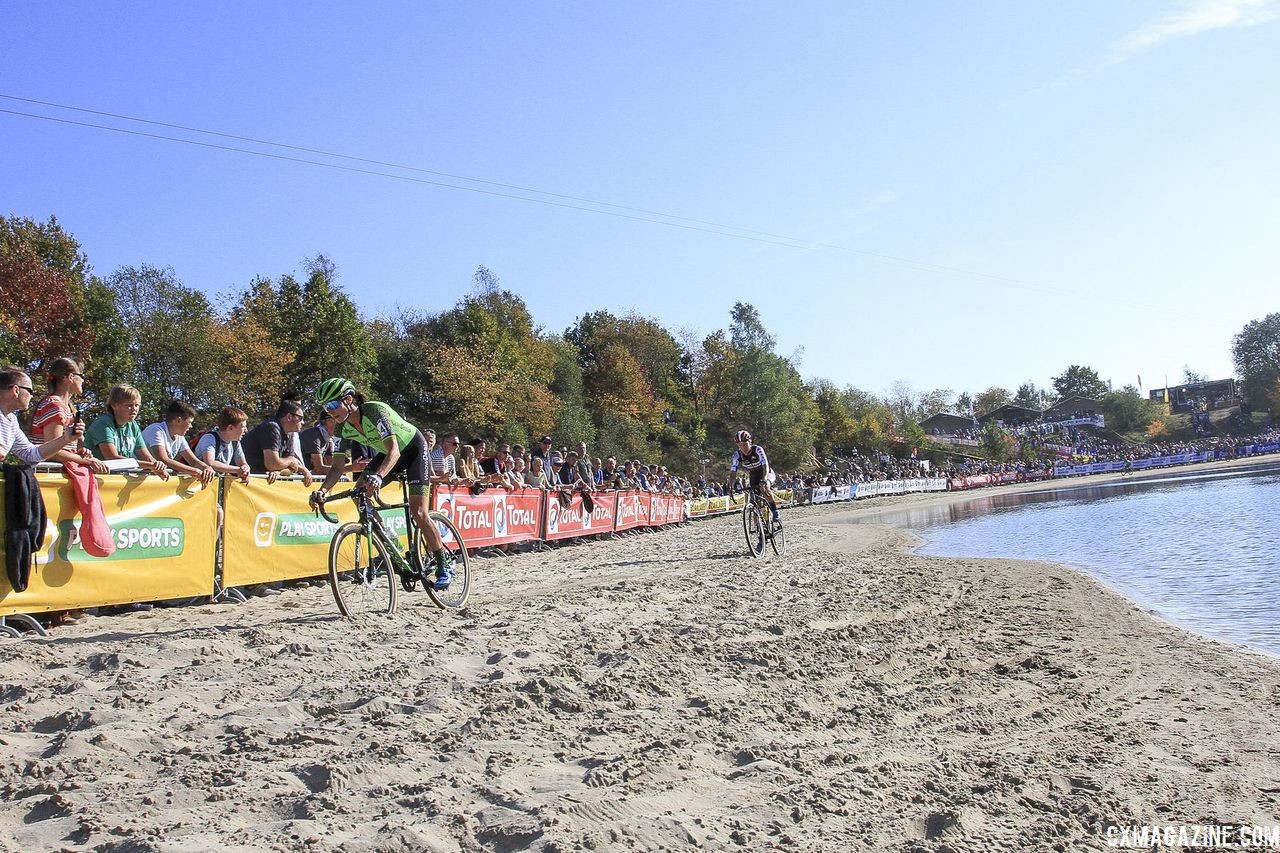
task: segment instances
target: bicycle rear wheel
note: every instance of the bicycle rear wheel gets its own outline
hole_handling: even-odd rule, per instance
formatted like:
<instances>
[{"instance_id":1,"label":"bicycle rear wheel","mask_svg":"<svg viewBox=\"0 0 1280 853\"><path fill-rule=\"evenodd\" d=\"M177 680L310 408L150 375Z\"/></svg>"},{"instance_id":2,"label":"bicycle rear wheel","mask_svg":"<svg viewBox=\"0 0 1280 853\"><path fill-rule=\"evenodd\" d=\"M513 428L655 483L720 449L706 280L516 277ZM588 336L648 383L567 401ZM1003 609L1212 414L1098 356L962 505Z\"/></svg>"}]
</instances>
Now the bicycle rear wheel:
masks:
<instances>
[{"instance_id":1,"label":"bicycle rear wheel","mask_svg":"<svg viewBox=\"0 0 1280 853\"><path fill-rule=\"evenodd\" d=\"M749 551L753 557L759 557L763 555L765 547L765 534L762 517L759 509L754 502L749 500L743 511L743 525Z\"/></svg>"},{"instance_id":2,"label":"bicycle rear wheel","mask_svg":"<svg viewBox=\"0 0 1280 853\"><path fill-rule=\"evenodd\" d=\"M396 602L396 580L390 555L384 553L380 543L358 522L349 522L338 529L331 542L329 557L329 579L336 602L341 613L348 618L359 618L366 615L394 612Z\"/></svg>"},{"instance_id":3,"label":"bicycle rear wheel","mask_svg":"<svg viewBox=\"0 0 1280 853\"><path fill-rule=\"evenodd\" d=\"M431 565L429 558L424 561L424 586L435 604L442 609L459 609L465 605L469 594L470 578L468 558L464 540L459 530L449 518L440 512L432 511L429 515L437 530L445 548L453 557L453 580L446 589L435 590L430 571ZM425 537L419 536L425 551Z\"/></svg>"}]
</instances>

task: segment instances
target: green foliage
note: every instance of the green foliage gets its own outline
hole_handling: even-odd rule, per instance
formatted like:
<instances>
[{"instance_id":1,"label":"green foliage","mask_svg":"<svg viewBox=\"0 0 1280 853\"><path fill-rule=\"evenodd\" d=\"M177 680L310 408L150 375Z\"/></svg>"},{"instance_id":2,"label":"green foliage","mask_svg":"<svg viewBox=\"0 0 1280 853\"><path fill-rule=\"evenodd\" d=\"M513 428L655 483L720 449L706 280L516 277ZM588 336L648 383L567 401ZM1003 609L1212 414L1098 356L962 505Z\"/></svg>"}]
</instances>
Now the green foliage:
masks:
<instances>
[{"instance_id":1,"label":"green foliage","mask_svg":"<svg viewBox=\"0 0 1280 853\"><path fill-rule=\"evenodd\" d=\"M974 414L980 417L1009 403L1014 402L1014 398L1006 388L995 386L991 386L977 395L974 399ZM1031 385L1030 396L1035 397L1034 385ZM1021 397L1023 391L1024 386L1018 390Z\"/></svg>"},{"instance_id":2,"label":"green foliage","mask_svg":"<svg viewBox=\"0 0 1280 853\"><path fill-rule=\"evenodd\" d=\"M1032 381L1021 384L1010 402L1015 405L1037 410L1052 403L1054 394L1036 386Z\"/></svg>"},{"instance_id":3,"label":"green foliage","mask_svg":"<svg viewBox=\"0 0 1280 853\"><path fill-rule=\"evenodd\" d=\"M1095 370L1087 366L1071 365L1061 374L1053 378L1052 383L1059 399L1065 399L1070 397L1077 396L1093 399L1100 399L1108 390L1108 386L1099 376Z\"/></svg>"},{"instance_id":4,"label":"green foliage","mask_svg":"<svg viewBox=\"0 0 1280 853\"><path fill-rule=\"evenodd\" d=\"M291 275L283 275L276 284L265 278L256 278L238 298L233 317L251 320L267 330L280 349L292 355L281 367L284 387L279 390L308 394L318 381L331 376L344 376L360 387L368 385L376 367L376 350L353 302L334 281L335 267L324 255L305 261L309 276L301 284Z\"/></svg>"},{"instance_id":5,"label":"green foliage","mask_svg":"<svg viewBox=\"0 0 1280 853\"><path fill-rule=\"evenodd\" d=\"M1163 406L1151 402L1140 394L1136 386L1127 385L1118 391L1109 392L1102 397L1100 402L1101 410L1106 419L1107 427L1113 431L1122 433L1145 429L1162 410Z\"/></svg>"},{"instance_id":6,"label":"green foliage","mask_svg":"<svg viewBox=\"0 0 1280 853\"><path fill-rule=\"evenodd\" d=\"M1237 373L1243 384L1242 394L1254 409L1265 409L1274 405L1271 395L1280 376L1280 313L1272 313L1261 319L1248 323L1233 337L1232 346L1233 362Z\"/></svg>"},{"instance_id":7,"label":"green foliage","mask_svg":"<svg viewBox=\"0 0 1280 853\"><path fill-rule=\"evenodd\" d=\"M988 421L982 427L979 445L985 455L993 461L1004 462L1010 461L1014 457L1016 441L993 421Z\"/></svg>"}]
</instances>

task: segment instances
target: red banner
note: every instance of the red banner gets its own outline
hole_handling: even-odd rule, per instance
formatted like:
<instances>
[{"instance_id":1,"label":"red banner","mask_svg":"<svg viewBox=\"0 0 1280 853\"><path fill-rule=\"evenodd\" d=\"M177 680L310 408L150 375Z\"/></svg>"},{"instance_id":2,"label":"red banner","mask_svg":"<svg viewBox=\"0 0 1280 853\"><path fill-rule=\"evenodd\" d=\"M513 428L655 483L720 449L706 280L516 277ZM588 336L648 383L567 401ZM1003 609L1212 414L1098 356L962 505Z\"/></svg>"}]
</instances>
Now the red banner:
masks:
<instances>
[{"instance_id":1,"label":"red banner","mask_svg":"<svg viewBox=\"0 0 1280 853\"><path fill-rule=\"evenodd\" d=\"M535 489L525 489L509 492L502 489L489 489L473 497L466 489L455 490L437 487L433 492L433 508L446 514L460 530L469 549L538 539L541 532L543 491Z\"/></svg>"},{"instance_id":2,"label":"red banner","mask_svg":"<svg viewBox=\"0 0 1280 853\"><path fill-rule=\"evenodd\" d=\"M574 494L569 507L562 507L557 492L546 492L544 499L545 525L544 540L550 541L612 532L617 501L616 492L592 493L593 511L587 514L580 494Z\"/></svg>"},{"instance_id":3,"label":"red banner","mask_svg":"<svg viewBox=\"0 0 1280 853\"><path fill-rule=\"evenodd\" d=\"M683 499L674 495L659 493L650 495L650 509L649 526L662 526L683 522Z\"/></svg>"},{"instance_id":4,"label":"red banner","mask_svg":"<svg viewBox=\"0 0 1280 853\"><path fill-rule=\"evenodd\" d=\"M615 529L621 531L648 525L650 505L650 494L636 491L617 492L617 517Z\"/></svg>"}]
</instances>

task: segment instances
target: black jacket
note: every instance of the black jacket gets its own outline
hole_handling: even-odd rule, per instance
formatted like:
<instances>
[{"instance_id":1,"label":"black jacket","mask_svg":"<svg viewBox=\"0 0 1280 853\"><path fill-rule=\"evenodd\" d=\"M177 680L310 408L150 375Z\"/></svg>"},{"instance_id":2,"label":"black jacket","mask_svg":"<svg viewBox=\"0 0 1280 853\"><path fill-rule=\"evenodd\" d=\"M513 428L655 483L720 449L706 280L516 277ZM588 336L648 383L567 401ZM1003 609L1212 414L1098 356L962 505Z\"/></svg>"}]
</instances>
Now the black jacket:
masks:
<instances>
[{"instance_id":1,"label":"black jacket","mask_svg":"<svg viewBox=\"0 0 1280 853\"><path fill-rule=\"evenodd\" d=\"M4 543L6 568L11 586L17 592L23 592L27 586L33 558L43 546L47 519L44 503L32 467L6 464L2 466L4 481L4 511L7 524Z\"/></svg>"}]
</instances>

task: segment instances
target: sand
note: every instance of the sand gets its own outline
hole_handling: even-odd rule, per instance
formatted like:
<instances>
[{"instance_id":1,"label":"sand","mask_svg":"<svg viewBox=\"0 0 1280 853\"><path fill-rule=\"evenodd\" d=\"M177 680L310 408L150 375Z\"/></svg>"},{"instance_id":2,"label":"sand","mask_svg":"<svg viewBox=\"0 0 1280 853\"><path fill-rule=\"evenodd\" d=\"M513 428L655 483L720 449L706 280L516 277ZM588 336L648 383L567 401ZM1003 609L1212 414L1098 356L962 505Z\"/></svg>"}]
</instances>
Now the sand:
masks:
<instances>
[{"instance_id":1,"label":"sand","mask_svg":"<svg viewBox=\"0 0 1280 853\"><path fill-rule=\"evenodd\" d=\"M397 614L355 625L339 618L327 585L289 591L278 597L90 619L42 640L0 641L0 845L8 849L196 850L1078 850L1105 849L1107 826L1142 824L1280 824L1280 666L1278 660L1175 628L1078 572L1050 564L915 556L907 532L849 521L886 505L955 499L928 495L793 510L786 514L790 551L786 559L748 559L736 517L543 552L479 561L470 606L460 614L441 613L420 593L402 596Z\"/></svg>"}]
</instances>

